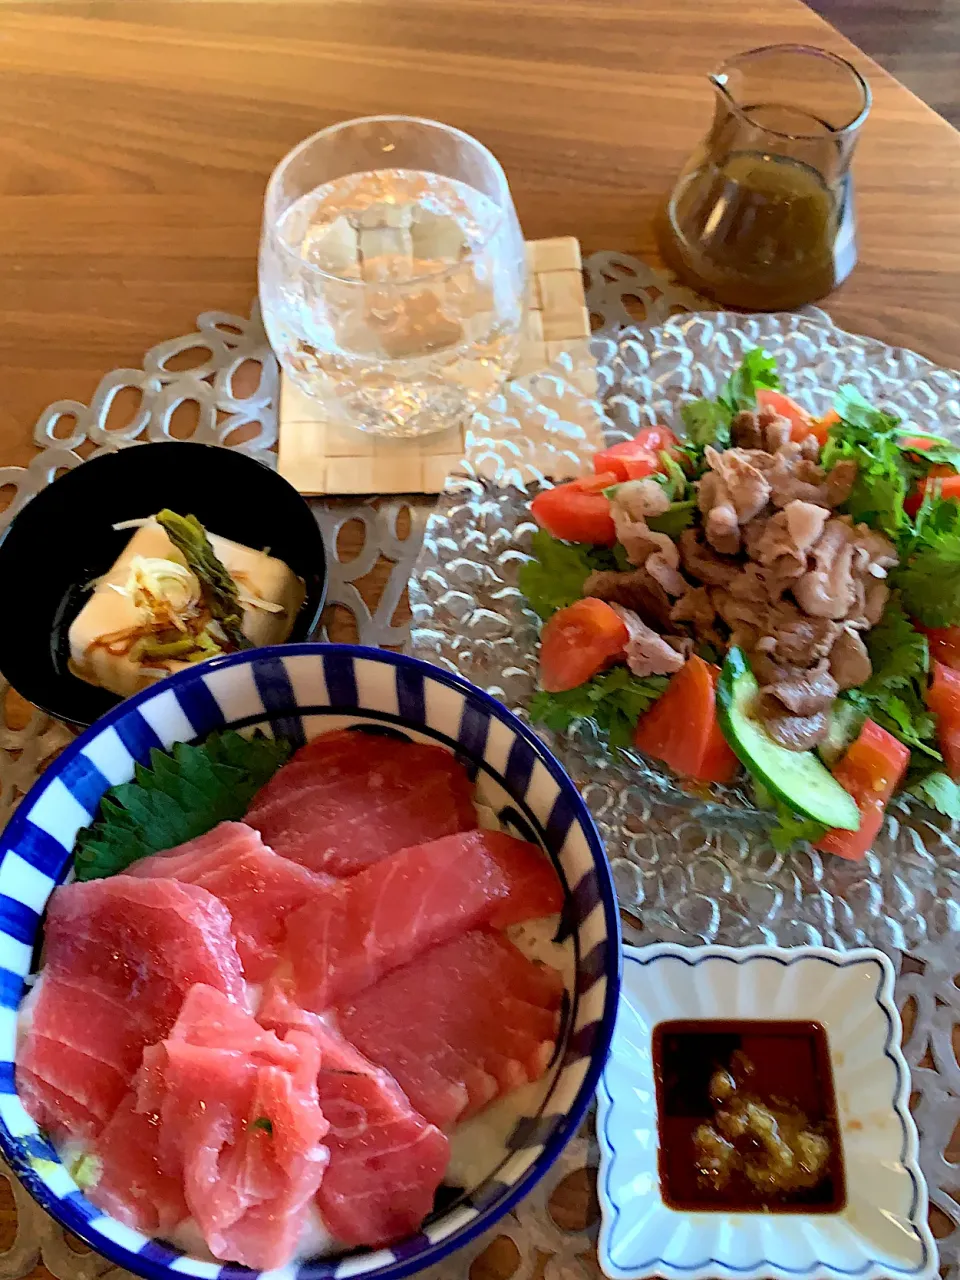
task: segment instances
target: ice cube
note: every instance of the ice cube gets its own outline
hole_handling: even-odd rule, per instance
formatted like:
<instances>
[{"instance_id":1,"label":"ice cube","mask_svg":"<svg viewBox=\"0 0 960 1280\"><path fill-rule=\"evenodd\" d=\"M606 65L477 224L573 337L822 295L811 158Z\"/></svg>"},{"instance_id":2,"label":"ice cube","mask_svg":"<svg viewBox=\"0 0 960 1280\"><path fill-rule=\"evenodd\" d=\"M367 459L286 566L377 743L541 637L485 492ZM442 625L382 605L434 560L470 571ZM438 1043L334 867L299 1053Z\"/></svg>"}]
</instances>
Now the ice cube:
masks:
<instances>
[{"instance_id":1,"label":"ice cube","mask_svg":"<svg viewBox=\"0 0 960 1280\"><path fill-rule=\"evenodd\" d=\"M310 228L303 244L304 256L320 269L330 274L344 278L357 279L360 274L357 231L346 215L340 215L333 222Z\"/></svg>"},{"instance_id":2,"label":"ice cube","mask_svg":"<svg viewBox=\"0 0 960 1280\"><path fill-rule=\"evenodd\" d=\"M359 258L362 279L370 281L408 280L415 274L410 230L412 211L410 206L381 202L369 207L357 216Z\"/></svg>"},{"instance_id":3,"label":"ice cube","mask_svg":"<svg viewBox=\"0 0 960 1280\"><path fill-rule=\"evenodd\" d=\"M462 228L453 216L438 213L418 205L414 211L411 229L412 248L414 257L420 261L448 265L456 264L470 249Z\"/></svg>"}]
</instances>

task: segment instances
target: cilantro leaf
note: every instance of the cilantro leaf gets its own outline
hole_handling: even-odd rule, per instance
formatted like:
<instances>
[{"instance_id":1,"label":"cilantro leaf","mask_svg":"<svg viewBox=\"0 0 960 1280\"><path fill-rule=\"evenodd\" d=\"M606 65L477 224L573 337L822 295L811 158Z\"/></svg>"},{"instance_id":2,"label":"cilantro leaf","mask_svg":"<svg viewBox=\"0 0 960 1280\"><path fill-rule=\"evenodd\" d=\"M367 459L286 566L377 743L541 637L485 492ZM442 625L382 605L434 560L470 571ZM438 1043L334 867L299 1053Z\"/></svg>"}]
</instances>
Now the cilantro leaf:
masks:
<instances>
[{"instance_id":1,"label":"cilantro leaf","mask_svg":"<svg viewBox=\"0 0 960 1280\"><path fill-rule=\"evenodd\" d=\"M900 590L906 609L925 626L936 627L954 626L960 623L960 503L940 497L935 487L928 491L917 514L913 533L900 566L890 575Z\"/></svg>"},{"instance_id":2,"label":"cilantro leaf","mask_svg":"<svg viewBox=\"0 0 960 1280\"><path fill-rule=\"evenodd\" d=\"M607 737L611 747L629 747L638 718L657 700L667 687L668 678L664 676L636 677L625 666L619 666L597 676L581 686L559 693L538 692L532 700L529 709L530 720L544 724L559 733L578 728L583 722L590 722Z\"/></svg>"},{"instance_id":3,"label":"cilantro leaf","mask_svg":"<svg viewBox=\"0 0 960 1280\"><path fill-rule=\"evenodd\" d=\"M731 418L738 412L757 407L757 388L779 389L781 384L776 371L776 360L758 347L746 352L744 359L728 380L718 400L727 410Z\"/></svg>"},{"instance_id":4,"label":"cilantro leaf","mask_svg":"<svg viewBox=\"0 0 960 1280\"><path fill-rule=\"evenodd\" d=\"M782 803L777 801L776 808L777 823L769 830L770 840L777 852L785 853L802 840L814 844L824 836L828 829L825 825L809 818L799 816Z\"/></svg>"},{"instance_id":5,"label":"cilantro leaf","mask_svg":"<svg viewBox=\"0 0 960 1280\"><path fill-rule=\"evenodd\" d=\"M683 531L694 523L695 513L697 509L697 503L694 499L685 501L673 502L667 511L659 515L645 517L648 528L656 532L664 533L675 540Z\"/></svg>"},{"instance_id":6,"label":"cilantro leaf","mask_svg":"<svg viewBox=\"0 0 960 1280\"><path fill-rule=\"evenodd\" d=\"M865 642L873 669L872 674L860 691L870 695L894 688L903 688L915 683L925 689L929 665L929 644L926 636L914 627L903 606L901 599L895 592L891 597L878 624L865 634Z\"/></svg>"},{"instance_id":7,"label":"cilantro leaf","mask_svg":"<svg viewBox=\"0 0 960 1280\"><path fill-rule=\"evenodd\" d=\"M897 542L911 534L912 524L904 509L904 502L918 473L916 466L901 446L902 429L898 418L872 407L853 386L842 385L833 403L840 420L829 429L827 441L821 453L821 465L829 471L840 461L854 461L857 467L857 477L843 508L855 521L880 530Z\"/></svg>"},{"instance_id":8,"label":"cilantro leaf","mask_svg":"<svg viewBox=\"0 0 960 1280\"><path fill-rule=\"evenodd\" d=\"M955 471L960 472L960 448L944 438L912 431L909 427L901 427L900 432L904 437L902 447L906 449L910 441L924 441L924 448L908 451L920 470L929 470L931 466L944 465L952 467Z\"/></svg>"},{"instance_id":9,"label":"cilantro leaf","mask_svg":"<svg viewBox=\"0 0 960 1280\"><path fill-rule=\"evenodd\" d=\"M686 432L686 440L681 447L697 474L702 469L704 448L710 445L722 450L728 447L731 441L730 429L733 418L739 411L755 408L757 403L756 391L761 387L779 390L780 382L776 372L775 360L761 349L756 348L747 352L742 362L727 380L716 400L700 399L684 405L680 411Z\"/></svg>"},{"instance_id":10,"label":"cilantro leaf","mask_svg":"<svg viewBox=\"0 0 960 1280\"><path fill-rule=\"evenodd\" d=\"M926 758L939 761L941 757L936 746L936 718L926 707L925 697L929 668L929 648L926 636L916 630L905 612L901 598L894 592L880 621L864 638L873 669L872 675L862 687L846 691L841 698L864 713L906 745Z\"/></svg>"},{"instance_id":11,"label":"cilantro leaf","mask_svg":"<svg viewBox=\"0 0 960 1280\"><path fill-rule=\"evenodd\" d=\"M730 444L730 424L731 416L724 405L703 398L684 405L681 410L681 416L689 442L701 449L708 445L713 445L722 449Z\"/></svg>"},{"instance_id":12,"label":"cilantro leaf","mask_svg":"<svg viewBox=\"0 0 960 1280\"><path fill-rule=\"evenodd\" d=\"M960 820L960 786L943 771L935 771L922 778L909 788L910 793L951 819Z\"/></svg>"},{"instance_id":13,"label":"cilantro leaf","mask_svg":"<svg viewBox=\"0 0 960 1280\"><path fill-rule=\"evenodd\" d=\"M137 766L134 781L112 787L102 798L97 821L78 833L75 854L75 869L78 880L89 880L119 873L139 858L164 850L206 833L222 821L242 819L254 795L287 759L293 747L285 741L258 734L248 740L232 730L214 733L199 747L178 742L170 753L152 750L150 767Z\"/></svg>"},{"instance_id":14,"label":"cilantro leaf","mask_svg":"<svg viewBox=\"0 0 960 1280\"><path fill-rule=\"evenodd\" d=\"M518 584L532 609L544 620L560 609L582 598L585 579L595 570L622 570L630 567L625 558L625 553L619 545L614 549L586 544L564 542L554 538L546 530L538 530L531 539L531 550L533 558L521 566L518 576Z\"/></svg>"}]
</instances>

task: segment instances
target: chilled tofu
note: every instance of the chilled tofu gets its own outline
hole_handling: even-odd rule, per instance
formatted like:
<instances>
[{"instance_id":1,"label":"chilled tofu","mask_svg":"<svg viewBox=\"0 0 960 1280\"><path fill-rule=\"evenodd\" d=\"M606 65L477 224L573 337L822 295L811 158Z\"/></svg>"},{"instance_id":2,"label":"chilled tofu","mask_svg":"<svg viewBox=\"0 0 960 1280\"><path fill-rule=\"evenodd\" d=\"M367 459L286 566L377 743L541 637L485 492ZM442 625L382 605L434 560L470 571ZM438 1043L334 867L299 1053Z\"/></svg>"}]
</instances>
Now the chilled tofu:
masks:
<instances>
[{"instance_id":1,"label":"chilled tofu","mask_svg":"<svg viewBox=\"0 0 960 1280\"><path fill-rule=\"evenodd\" d=\"M146 671L132 654L116 651L123 643L107 648L103 639L134 632L144 623L145 613L126 592L136 558L171 561L186 568L185 559L158 524L150 522L137 530L110 571L99 580L93 593L69 629L70 668L78 677L125 697L153 683L159 677L192 664L176 659L166 659L161 667ZM218 558L237 583L241 596L245 594L280 608L276 612L244 603L242 630L254 646L282 643L288 636L305 597L304 584L281 560L211 533L207 535Z\"/></svg>"}]
</instances>

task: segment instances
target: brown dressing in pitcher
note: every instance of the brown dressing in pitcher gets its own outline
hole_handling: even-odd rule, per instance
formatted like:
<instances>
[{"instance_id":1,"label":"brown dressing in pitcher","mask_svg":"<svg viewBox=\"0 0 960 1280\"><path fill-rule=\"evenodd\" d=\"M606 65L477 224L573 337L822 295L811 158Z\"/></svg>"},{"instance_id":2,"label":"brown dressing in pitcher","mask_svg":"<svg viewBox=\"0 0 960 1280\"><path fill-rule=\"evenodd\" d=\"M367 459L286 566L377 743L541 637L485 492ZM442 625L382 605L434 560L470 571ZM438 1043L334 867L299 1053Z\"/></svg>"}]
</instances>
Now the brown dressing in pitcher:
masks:
<instances>
[{"instance_id":1,"label":"brown dressing in pitcher","mask_svg":"<svg viewBox=\"0 0 960 1280\"><path fill-rule=\"evenodd\" d=\"M869 89L855 70L840 58L800 46L775 46L739 56L710 77L717 91L716 115L708 136L681 175L662 215L658 234L665 259L688 284L723 303L749 310L789 309L823 297L847 277L856 262L855 220L849 168L857 133L869 107Z\"/></svg>"}]
</instances>

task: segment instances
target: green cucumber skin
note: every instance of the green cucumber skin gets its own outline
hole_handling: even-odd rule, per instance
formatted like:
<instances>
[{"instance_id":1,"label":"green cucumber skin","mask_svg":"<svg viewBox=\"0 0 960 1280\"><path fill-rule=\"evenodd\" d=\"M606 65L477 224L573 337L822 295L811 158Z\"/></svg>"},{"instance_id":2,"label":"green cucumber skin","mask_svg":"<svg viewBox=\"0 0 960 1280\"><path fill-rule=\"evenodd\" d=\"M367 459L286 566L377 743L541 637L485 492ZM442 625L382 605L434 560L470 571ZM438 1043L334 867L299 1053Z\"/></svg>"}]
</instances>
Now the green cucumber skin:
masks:
<instances>
[{"instance_id":1,"label":"green cucumber skin","mask_svg":"<svg viewBox=\"0 0 960 1280\"><path fill-rule=\"evenodd\" d=\"M729 744L746 769L778 799L794 812L832 828L855 831L859 828L860 816L855 802L833 777L813 752L791 752L775 743L738 705L738 697L753 697L758 691L758 685L745 656L737 647L729 650L721 672L717 692L718 716L721 728Z\"/></svg>"}]
</instances>

